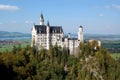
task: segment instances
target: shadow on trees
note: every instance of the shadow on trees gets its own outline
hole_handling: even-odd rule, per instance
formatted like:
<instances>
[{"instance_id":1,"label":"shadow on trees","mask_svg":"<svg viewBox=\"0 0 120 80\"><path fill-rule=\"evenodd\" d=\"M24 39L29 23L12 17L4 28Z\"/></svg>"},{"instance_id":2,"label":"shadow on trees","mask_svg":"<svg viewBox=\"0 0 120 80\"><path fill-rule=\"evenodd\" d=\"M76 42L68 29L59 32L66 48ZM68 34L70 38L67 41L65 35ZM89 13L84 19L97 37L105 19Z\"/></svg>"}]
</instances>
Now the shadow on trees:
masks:
<instances>
[{"instance_id":1,"label":"shadow on trees","mask_svg":"<svg viewBox=\"0 0 120 80\"><path fill-rule=\"evenodd\" d=\"M14 72L11 66L8 67L2 63L0 65L0 79L3 80L14 80L14 77L17 76L17 73Z\"/></svg>"}]
</instances>

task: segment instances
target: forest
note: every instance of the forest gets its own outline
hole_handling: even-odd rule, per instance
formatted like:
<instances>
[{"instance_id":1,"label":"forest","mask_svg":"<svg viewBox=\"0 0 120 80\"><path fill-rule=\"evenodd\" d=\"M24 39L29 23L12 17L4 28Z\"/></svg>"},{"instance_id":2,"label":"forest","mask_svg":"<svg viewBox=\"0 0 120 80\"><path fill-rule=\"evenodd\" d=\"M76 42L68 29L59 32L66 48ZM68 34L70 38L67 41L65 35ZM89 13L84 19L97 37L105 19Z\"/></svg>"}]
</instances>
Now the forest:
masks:
<instances>
[{"instance_id":1,"label":"forest","mask_svg":"<svg viewBox=\"0 0 120 80\"><path fill-rule=\"evenodd\" d=\"M97 49L94 49L94 48L96 44L95 42L91 44L89 43L84 44L82 43L81 43L79 48L78 54L77 56L71 55L68 53L66 48L62 48L57 46L58 45L52 46L51 44L50 49L50 50L43 49L39 50L36 50L33 46L33 48L28 45L27 47L23 48L22 49L20 45L18 46L13 46L13 50L9 52L10 51L2 52L0 54L0 80L120 80L120 61L117 61L112 58L109 53L105 48L101 47L97 47Z\"/></svg>"}]
</instances>

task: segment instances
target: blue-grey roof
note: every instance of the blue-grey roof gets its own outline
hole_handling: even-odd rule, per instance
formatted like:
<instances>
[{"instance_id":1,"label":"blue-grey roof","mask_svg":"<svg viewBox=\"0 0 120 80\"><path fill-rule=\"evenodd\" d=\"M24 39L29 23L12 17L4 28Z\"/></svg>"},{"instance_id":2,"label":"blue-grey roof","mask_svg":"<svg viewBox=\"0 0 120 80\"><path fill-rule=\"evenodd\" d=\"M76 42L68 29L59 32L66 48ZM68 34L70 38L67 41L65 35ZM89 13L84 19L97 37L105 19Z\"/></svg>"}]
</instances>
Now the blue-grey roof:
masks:
<instances>
[{"instance_id":1,"label":"blue-grey roof","mask_svg":"<svg viewBox=\"0 0 120 80\"><path fill-rule=\"evenodd\" d=\"M42 33L46 33L46 26L44 25L35 25L35 29L37 32L37 34Z\"/></svg>"},{"instance_id":2,"label":"blue-grey roof","mask_svg":"<svg viewBox=\"0 0 120 80\"><path fill-rule=\"evenodd\" d=\"M62 33L63 31L61 26L50 26L50 33Z\"/></svg>"},{"instance_id":3,"label":"blue-grey roof","mask_svg":"<svg viewBox=\"0 0 120 80\"><path fill-rule=\"evenodd\" d=\"M83 26L80 26L80 28L83 28Z\"/></svg>"},{"instance_id":4,"label":"blue-grey roof","mask_svg":"<svg viewBox=\"0 0 120 80\"><path fill-rule=\"evenodd\" d=\"M78 38L68 38L68 40L78 40Z\"/></svg>"},{"instance_id":5,"label":"blue-grey roof","mask_svg":"<svg viewBox=\"0 0 120 80\"><path fill-rule=\"evenodd\" d=\"M42 33L43 33L43 34L48 32L46 32L47 26L45 25L35 25L34 28L35 26L35 30L37 30L37 34ZM63 33L63 31L62 26L49 26L50 28L50 33Z\"/></svg>"}]
</instances>

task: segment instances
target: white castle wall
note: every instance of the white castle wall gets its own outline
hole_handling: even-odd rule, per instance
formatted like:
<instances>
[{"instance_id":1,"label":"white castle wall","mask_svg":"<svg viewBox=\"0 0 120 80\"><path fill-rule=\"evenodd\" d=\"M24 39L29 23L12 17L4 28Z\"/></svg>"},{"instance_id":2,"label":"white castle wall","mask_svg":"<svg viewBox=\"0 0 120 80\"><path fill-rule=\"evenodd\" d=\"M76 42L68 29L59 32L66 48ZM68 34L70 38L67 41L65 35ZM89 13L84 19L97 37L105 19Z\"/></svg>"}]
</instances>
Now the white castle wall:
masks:
<instances>
[{"instance_id":1,"label":"white castle wall","mask_svg":"<svg viewBox=\"0 0 120 80\"><path fill-rule=\"evenodd\" d=\"M69 33L68 37L64 37L64 33L50 33L49 31L50 27L48 25L46 31L48 33L40 34L42 33L37 34L37 32L35 28L35 24L32 29L32 41L31 46L34 46L39 49L42 48L48 49L48 51L51 43L53 46L57 44L57 45L61 47L65 47L69 49L70 50L70 54L73 55L76 51L76 50L78 47L81 41L82 43L84 41L83 38L83 28L80 26L78 30L78 38L76 39L72 39ZM44 19L43 18L39 18L42 19L40 21L40 25L43 25L44 23ZM64 40L64 41L61 40L65 39Z\"/></svg>"}]
</instances>

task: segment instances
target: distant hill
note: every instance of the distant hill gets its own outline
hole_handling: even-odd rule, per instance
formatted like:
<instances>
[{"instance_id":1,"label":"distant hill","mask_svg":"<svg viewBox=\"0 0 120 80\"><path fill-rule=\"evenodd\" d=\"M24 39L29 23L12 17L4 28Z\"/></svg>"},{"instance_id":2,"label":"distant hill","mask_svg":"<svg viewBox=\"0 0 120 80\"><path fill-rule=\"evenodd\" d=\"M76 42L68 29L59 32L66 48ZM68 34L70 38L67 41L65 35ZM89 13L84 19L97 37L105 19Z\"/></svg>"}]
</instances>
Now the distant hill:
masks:
<instances>
[{"instance_id":1,"label":"distant hill","mask_svg":"<svg viewBox=\"0 0 120 80\"><path fill-rule=\"evenodd\" d=\"M85 40L93 39L98 40L120 40L120 35L118 34L119 35L114 35L110 34L110 35L96 34L85 34L84 37ZM18 32L12 32L4 31L0 31L0 38L7 38L7 37L11 38L20 37L31 37L31 34ZM77 39L77 34L73 34L75 33L71 34L71 37L76 37ZM67 35L67 33L64 34Z\"/></svg>"},{"instance_id":2,"label":"distant hill","mask_svg":"<svg viewBox=\"0 0 120 80\"><path fill-rule=\"evenodd\" d=\"M31 34L26 33L14 32L2 31L0 31L0 38L9 37L31 37Z\"/></svg>"},{"instance_id":3,"label":"distant hill","mask_svg":"<svg viewBox=\"0 0 120 80\"><path fill-rule=\"evenodd\" d=\"M85 34L84 36L85 40L93 39L98 40L120 40L120 35L118 34L119 35L115 34L117 35L107 34L109 35L103 34Z\"/></svg>"},{"instance_id":4,"label":"distant hill","mask_svg":"<svg viewBox=\"0 0 120 80\"><path fill-rule=\"evenodd\" d=\"M100 40L120 40L120 34L113 35L111 34L106 35L108 34L84 34L84 39L87 40L91 39ZM70 37L76 37L77 39L77 35L78 34L74 33L70 35L72 36ZM64 34L67 35L67 34L68 33Z\"/></svg>"}]
</instances>

